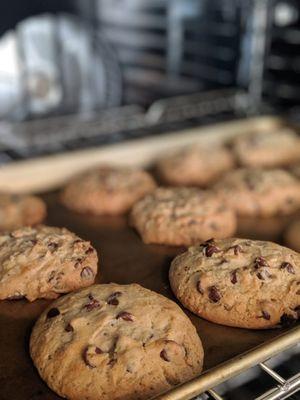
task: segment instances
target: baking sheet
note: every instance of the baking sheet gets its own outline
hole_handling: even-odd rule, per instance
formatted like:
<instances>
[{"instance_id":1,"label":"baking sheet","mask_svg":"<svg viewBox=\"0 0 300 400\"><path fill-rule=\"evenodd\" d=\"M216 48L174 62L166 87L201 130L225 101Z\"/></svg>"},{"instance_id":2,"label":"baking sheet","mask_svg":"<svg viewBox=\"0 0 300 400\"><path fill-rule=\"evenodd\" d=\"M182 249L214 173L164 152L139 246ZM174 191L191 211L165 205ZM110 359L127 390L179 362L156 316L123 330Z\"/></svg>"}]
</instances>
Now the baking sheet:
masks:
<instances>
[{"instance_id":1,"label":"baking sheet","mask_svg":"<svg viewBox=\"0 0 300 400\"><path fill-rule=\"evenodd\" d=\"M76 214L63 208L58 201L56 192L42 195L48 204L49 213L46 223L50 225L66 227L85 239L89 239L96 248L100 257L100 267L96 282L115 282L125 284L135 282L175 300L171 292L168 281L168 271L170 263L173 257L184 249L180 248L143 244L136 232L127 226L127 217L98 217ZM30 303L24 300L18 301L0 301L0 400L49 400L60 399L46 385L40 378L31 361L28 349L28 343L31 329L35 321L49 302L44 300L40 300ZM283 333L283 329L259 331L226 327L208 322L186 311L198 331L203 343L205 352L204 371L211 368L259 345L267 342ZM280 239L282 227L293 217L277 219L278 225L272 220L266 235L266 225L268 220L261 221L258 225L250 222L243 220L240 225L240 231L242 236ZM273 226L273 235L270 230Z\"/></svg>"},{"instance_id":2,"label":"baking sheet","mask_svg":"<svg viewBox=\"0 0 300 400\"><path fill-rule=\"evenodd\" d=\"M0 187L4 190L22 193L41 191L48 205L48 216L45 224L69 228L83 238L90 240L97 250L100 257L100 267L96 282L102 283L113 282L127 284L135 282L160 293L176 301L171 292L168 281L168 272L171 260L185 249L153 245L145 245L134 231L127 224L127 217L99 217L76 214L63 208L58 201L57 192L48 192L58 187L74 173L103 162L110 162L125 165L148 165L158 154L189 143L226 140L236 135L249 131L265 129L276 129L284 123L280 119L267 116L204 127L114 145L18 162L0 168ZM201 386L198 381L183 386L162 397L164 399L190 399L199 389L226 378L232 373L252 364L265 354L271 354L278 349L286 348L300 339L300 325L296 330L284 329L257 331L226 327L208 322L185 310L195 326L202 340L205 352L204 367L205 375L201 376ZM0 400L48 400L59 399L39 377L30 359L28 345L30 333L34 322L50 302L41 299L30 304L24 300L19 301L0 301ZM295 216L261 219L242 218L239 222L239 231L236 236L270 240L281 242L283 230ZM244 354L251 351L251 358ZM225 362L224 367L219 365ZM258 345L263 345L255 350Z\"/></svg>"}]
</instances>

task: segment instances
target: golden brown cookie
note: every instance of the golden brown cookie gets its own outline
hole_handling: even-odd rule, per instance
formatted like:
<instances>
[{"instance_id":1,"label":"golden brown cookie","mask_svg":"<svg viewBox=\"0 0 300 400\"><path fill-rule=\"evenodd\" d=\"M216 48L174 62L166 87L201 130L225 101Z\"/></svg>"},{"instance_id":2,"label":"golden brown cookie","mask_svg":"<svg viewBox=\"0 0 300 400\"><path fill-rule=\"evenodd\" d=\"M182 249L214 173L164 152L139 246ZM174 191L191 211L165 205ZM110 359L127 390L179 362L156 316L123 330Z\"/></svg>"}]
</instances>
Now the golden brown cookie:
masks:
<instances>
[{"instance_id":1,"label":"golden brown cookie","mask_svg":"<svg viewBox=\"0 0 300 400\"><path fill-rule=\"evenodd\" d=\"M254 167L275 167L289 165L298 161L300 161L300 138L295 132L287 128L282 128L281 130L275 131L263 131L237 136L233 141L233 151L240 165Z\"/></svg>"},{"instance_id":2,"label":"golden brown cookie","mask_svg":"<svg viewBox=\"0 0 300 400\"><path fill-rule=\"evenodd\" d=\"M128 285L104 284L94 286L60 298L45 310L35 325L30 340L30 353L42 379L58 394L71 400L87 399L92 400L142 400L150 398L196 376L201 372L203 360L203 348L195 328L180 308L172 301L154 292L135 284Z\"/></svg>"},{"instance_id":3,"label":"golden brown cookie","mask_svg":"<svg viewBox=\"0 0 300 400\"><path fill-rule=\"evenodd\" d=\"M2 231L15 229L24 226L29 226L38 224L42 222L46 215L46 206L43 200L36 196L30 195L13 194L5 193L0 193L0 230Z\"/></svg>"},{"instance_id":4,"label":"golden brown cookie","mask_svg":"<svg viewBox=\"0 0 300 400\"><path fill-rule=\"evenodd\" d=\"M206 187L227 171L233 168L234 164L234 159L229 150L224 147L213 145L215 146L206 147L195 144L196 145L186 147L171 154L163 156L157 163L156 167L158 175L165 184L175 186L193 186Z\"/></svg>"},{"instance_id":5,"label":"golden brown cookie","mask_svg":"<svg viewBox=\"0 0 300 400\"><path fill-rule=\"evenodd\" d=\"M91 285L94 281L97 270L97 253L90 243L81 239L73 233L64 228L58 228L43 226L39 226L35 228L24 228L0 235L0 299L16 299L25 297L30 301L40 298L46 298L50 299L57 298L60 294Z\"/></svg>"},{"instance_id":6,"label":"golden brown cookie","mask_svg":"<svg viewBox=\"0 0 300 400\"><path fill-rule=\"evenodd\" d=\"M236 227L236 217L233 211L224 206L222 201L214 193L194 188L159 188L145 197L134 205L130 217L131 223L139 233L145 243L152 243L172 245L189 245L197 243L212 237L228 237L234 234Z\"/></svg>"},{"instance_id":7,"label":"golden brown cookie","mask_svg":"<svg viewBox=\"0 0 300 400\"><path fill-rule=\"evenodd\" d=\"M281 169L265 170L257 168L245 168L236 170L228 173L213 187L217 195L222 197L224 201L228 206L236 211L240 216L255 216L266 217L290 214L300 208L300 182L289 172Z\"/></svg>"},{"instance_id":8,"label":"golden brown cookie","mask_svg":"<svg viewBox=\"0 0 300 400\"><path fill-rule=\"evenodd\" d=\"M196 314L212 322L230 326L254 329L269 328L294 322L300 317L300 254L272 242L260 241L245 239L225 239L208 241L196 247L192 247L187 251L174 259L171 265L169 276L172 289L175 295L184 306Z\"/></svg>"},{"instance_id":9,"label":"golden brown cookie","mask_svg":"<svg viewBox=\"0 0 300 400\"><path fill-rule=\"evenodd\" d=\"M152 177L146 172L142 170L124 167L118 167L102 166L85 172L74 178L64 189L61 195L61 199L64 205L69 209L84 213L89 213L97 215L116 215L128 212L135 202L154 189L156 185Z\"/></svg>"}]
</instances>

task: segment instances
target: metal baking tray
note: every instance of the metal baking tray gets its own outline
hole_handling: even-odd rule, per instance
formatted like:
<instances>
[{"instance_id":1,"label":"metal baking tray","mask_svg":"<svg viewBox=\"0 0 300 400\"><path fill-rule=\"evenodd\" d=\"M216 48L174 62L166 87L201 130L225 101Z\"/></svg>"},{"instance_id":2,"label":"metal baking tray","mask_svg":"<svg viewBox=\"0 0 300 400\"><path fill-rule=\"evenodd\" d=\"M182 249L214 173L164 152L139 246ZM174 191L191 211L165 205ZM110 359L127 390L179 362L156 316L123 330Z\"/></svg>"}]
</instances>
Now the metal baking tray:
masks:
<instances>
[{"instance_id":1,"label":"metal baking tray","mask_svg":"<svg viewBox=\"0 0 300 400\"><path fill-rule=\"evenodd\" d=\"M156 245L145 245L134 230L128 227L127 217L99 217L76 214L63 208L58 202L58 192L53 190L46 192L45 182L49 179L49 189L61 184L61 176L51 168L52 159L47 160L50 167L48 173L43 173L43 181L38 182L32 175L32 169L43 166L44 158L3 168L0 172L0 186L10 179L12 174L23 178L18 191L33 190L40 189L44 191L42 195L48 205L47 225L64 226L86 239L90 240L100 255L99 270L96 282L114 282L127 284L135 282L175 300L169 287L168 272L171 260L185 249ZM204 373L193 380L173 389L158 398L167 400L190 399L236 374L300 342L300 325L284 329L262 330L250 330L226 327L208 322L184 310L196 327L203 343L205 352ZM45 300L39 300L29 304L26 300L0 302L0 400L51 400L60 398L49 389L39 376L29 356L28 343L33 324L49 302ZM243 219L239 221L239 231L237 235L250 238L269 239L280 242L283 229L294 216L264 220ZM136 145L149 151L152 145L153 154L157 152L152 139L144 139L141 143L124 144L124 154L131 160L136 153ZM254 121L244 121L214 128L215 133L219 130L231 132L236 128L240 132L253 127ZM101 153L115 161L115 156L111 148L104 152L102 147L98 154L98 163L102 161ZM186 136L190 142L192 137L199 139L202 129L197 134L193 132L182 134L182 145ZM160 139L165 143L174 141L174 135L167 135ZM119 157L122 152L118 144L117 152ZM118 161L127 162L125 156ZM74 154L74 159L78 161L79 155Z\"/></svg>"}]
</instances>

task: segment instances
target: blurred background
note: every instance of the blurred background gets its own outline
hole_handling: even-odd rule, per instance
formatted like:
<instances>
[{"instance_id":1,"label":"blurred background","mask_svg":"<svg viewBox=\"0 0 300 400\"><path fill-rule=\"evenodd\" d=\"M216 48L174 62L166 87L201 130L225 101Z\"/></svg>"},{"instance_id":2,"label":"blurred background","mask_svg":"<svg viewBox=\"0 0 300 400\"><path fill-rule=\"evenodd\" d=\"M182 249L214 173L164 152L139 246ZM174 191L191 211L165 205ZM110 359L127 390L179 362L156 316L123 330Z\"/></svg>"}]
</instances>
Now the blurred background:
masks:
<instances>
[{"instance_id":1,"label":"blurred background","mask_svg":"<svg viewBox=\"0 0 300 400\"><path fill-rule=\"evenodd\" d=\"M262 113L284 114L295 120L299 119L300 83L300 5L298 0L67 0L32 0L28 2L13 1L0 4L0 163L39 155L91 146L191 126Z\"/></svg>"}]
</instances>

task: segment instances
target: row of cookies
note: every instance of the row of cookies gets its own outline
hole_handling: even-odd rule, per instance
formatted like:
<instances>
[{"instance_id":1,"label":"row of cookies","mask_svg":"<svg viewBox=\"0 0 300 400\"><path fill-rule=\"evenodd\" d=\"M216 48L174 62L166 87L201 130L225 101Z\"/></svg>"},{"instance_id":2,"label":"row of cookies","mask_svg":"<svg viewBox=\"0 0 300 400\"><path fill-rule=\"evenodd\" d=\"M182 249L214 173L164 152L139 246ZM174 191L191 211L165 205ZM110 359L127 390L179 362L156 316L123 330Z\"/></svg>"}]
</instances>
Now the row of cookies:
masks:
<instances>
[{"instance_id":1,"label":"row of cookies","mask_svg":"<svg viewBox=\"0 0 300 400\"><path fill-rule=\"evenodd\" d=\"M210 143L206 145L194 144L178 150L170 154L163 154L161 158L156 163L155 167L157 174L164 184L175 186L188 186L209 187L221 177L225 173L237 167L252 168L276 168L297 165L291 168L292 172L299 176L300 150L300 138L296 133L289 129L285 128L274 132L268 131L260 131L239 135L230 142L218 145Z\"/></svg>"},{"instance_id":2,"label":"row of cookies","mask_svg":"<svg viewBox=\"0 0 300 400\"><path fill-rule=\"evenodd\" d=\"M140 233L145 243L153 243L173 245L190 245L212 237L222 238L234 235L237 224L237 216L260 217L268 217L291 214L300 208L300 181L288 171L280 169L272 169L248 168L234 170L227 173L209 190L187 187L157 187L155 181L148 172L137 169L122 167L100 166L77 176L70 181L62 191L61 200L66 207L77 212L99 215L107 214L111 215L122 214L130 211L130 223ZM20 226L33 225L41 222L46 214L46 207L43 201L35 196L14 195L0 194L1 230L16 228Z\"/></svg>"}]
</instances>

